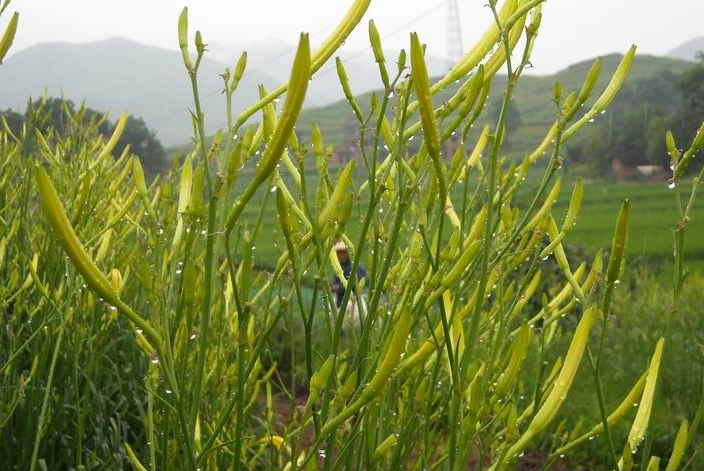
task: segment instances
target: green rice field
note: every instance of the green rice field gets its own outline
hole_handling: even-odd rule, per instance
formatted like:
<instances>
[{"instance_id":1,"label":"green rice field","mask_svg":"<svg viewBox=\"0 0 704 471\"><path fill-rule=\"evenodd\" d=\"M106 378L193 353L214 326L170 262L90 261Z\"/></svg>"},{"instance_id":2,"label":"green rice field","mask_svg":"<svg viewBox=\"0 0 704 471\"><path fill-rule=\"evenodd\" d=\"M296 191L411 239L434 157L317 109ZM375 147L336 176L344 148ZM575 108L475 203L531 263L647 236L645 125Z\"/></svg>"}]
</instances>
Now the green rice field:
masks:
<instances>
[{"instance_id":1,"label":"green rice field","mask_svg":"<svg viewBox=\"0 0 704 471\"><path fill-rule=\"evenodd\" d=\"M626 198L630 199L632 214L627 252L628 257L642 257L650 260L665 261L671 256L673 248L672 230L677 222L677 215L674 190L668 188L667 182L652 183L634 182L611 182L596 180L586 180L584 187L584 200L575 230L567 237L567 243L581 247L590 251L610 247L614 225L621 202ZM244 215L253 227L256 217L267 199L263 219L264 230L255 252L256 265L266 269L273 267L283 249L274 245L278 228L274 202L262 191L257 196L259 204L247 208ZM704 260L704 218L695 216L689 226L685 250L689 260ZM567 209L574 181L569 175L563 175L562 191L554 207L555 217L559 224ZM535 172L525 183L521 191L523 195L532 195L539 183L540 176ZM358 212L366 206L366 192L358 202ZM459 206L461 201L460 192L456 189L455 206ZM517 198L520 204L528 204L527 196ZM247 176L243 174L241 183L246 182ZM350 227L351 234L356 234L355 228ZM688 188L683 188L684 194L688 194ZM695 211L702 212L703 208L695 208ZM311 172L308 177L313 180L314 176Z\"/></svg>"}]
</instances>

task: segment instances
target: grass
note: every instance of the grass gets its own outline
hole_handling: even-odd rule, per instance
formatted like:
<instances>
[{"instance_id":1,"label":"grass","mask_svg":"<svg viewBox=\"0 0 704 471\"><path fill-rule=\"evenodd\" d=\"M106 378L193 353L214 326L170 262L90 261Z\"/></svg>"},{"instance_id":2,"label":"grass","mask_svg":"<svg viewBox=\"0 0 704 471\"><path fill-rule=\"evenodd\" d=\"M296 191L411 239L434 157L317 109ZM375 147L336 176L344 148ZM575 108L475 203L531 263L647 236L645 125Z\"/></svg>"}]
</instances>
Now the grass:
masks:
<instances>
[{"instance_id":1,"label":"grass","mask_svg":"<svg viewBox=\"0 0 704 471\"><path fill-rule=\"evenodd\" d=\"M698 402L703 374L701 347L704 343L704 318L699 314L698 299L704 284L701 272L691 277L683 294L681 313L676 315L671 312L672 302L672 287L662 280L668 279L668 270L651 263L638 263L633 269L616 292L612 316L609 321L613 326L607 338L604 354L608 361L605 370L609 375L608 394L611 398L609 407L613 409L632 387L634 378L648 366L649 356L643 345L654 346L658 339L658 333L667 330L668 322L672 331L670 348L666 353L666 362L677 367L666 369L662 378L664 405L655 412L654 423L658 424L655 431L654 454L661 456L668 454L680 423L684 418L694 416ZM582 420L586 428L591 423L599 423L598 405L588 391L592 379L590 373L583 368L577 378L573 399L568 406L568 420L573 426ZM605 460L601 444L596 439L588 442L584 449L570 456L568 460L575 464L589 462L596 469L605 469L602 464ZM688 469L701 469L704 464L704 457L698 452ZM704 440L700 434L695 440L694 449L703 450ZM629 428L622 425L616 428L616 433L624 437ZM631 415L635 413L636 400Z\"/></svg>"},{"instance_id":2,"label":"grass","mask_svg":"<svg viewBox=\"0 0 704 471\"><path fill-rule=\"evenodd\" d=\"M621 201L626 198L631 200L632 221L629 234L628 253L630 257L642 257L667 259L672 257L673 243L672 234L677 218L677 214L673 206L674 192L668 188L667 183L603 182L596 181L585 183L583 211L578 224L570 238L570 242L592 249L609 246L612 236L612 227ZM692 237L687 242L688 257L699 259L704 258L704 239ZM555 206L556 216L566 212L568 202L566 195L568 188L563 190L563 196ZM695 217L689 228L694 233L701 233L704 229L704 220Z\"/></svg>"}]
</instances>

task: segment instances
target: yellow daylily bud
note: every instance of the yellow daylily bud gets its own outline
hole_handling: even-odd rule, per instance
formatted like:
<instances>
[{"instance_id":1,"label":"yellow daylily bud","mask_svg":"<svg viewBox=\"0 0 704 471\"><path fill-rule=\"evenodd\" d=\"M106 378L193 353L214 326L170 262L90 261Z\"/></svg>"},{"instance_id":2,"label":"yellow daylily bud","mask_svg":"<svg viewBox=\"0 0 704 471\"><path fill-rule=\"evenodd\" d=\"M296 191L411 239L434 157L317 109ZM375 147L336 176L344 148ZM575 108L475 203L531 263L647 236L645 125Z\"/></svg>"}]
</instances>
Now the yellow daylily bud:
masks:
<instances>
[{"instance_id":1,"label":"yellow daylily bud","mask_svg":"<svg viewBox=\"0 0 704 471\"><path fill-rule=\"evenodd\" d=\"M528 323L524 322L519 330L518 334L514 340L508 365L500 377L496 387L496 396L501 399L508 393L510 388L515 384L514 380L518 374L525 358L530 344L531 330Z\"/></svg>"},{"instance_id":2,"label":"yellow daylily bud","mask_svg":"<svg viewBox=\"0 0 704 471\"><path fill-rule=\"evenodd\" d=\"M420 41L416 33L411 33L411 59L413 83L416 92L425 141L426 147L432 159L440 156L440 147L438 131L436 126L428 73L423 51Z\"/></svg>"},{"instance_id":3,"label":"yellow daylily bud","mask_svg":"<svg viewBox=\"0 0 704 471\"><path fill-rule=\"evenodd\" d=\"M110 272L110 283L114 291L119 295L122 289L123 283L122 276L120 272L117 268L113 268Z\"/></svg>"},{"instance_id":4,"label":"yellow daylily bud","mask_svg":"<svg viewBox=\"0 0 704 471\"><path fill-rule=\"evenodd\" d=\"M631 449L635 449L644 437L649 420L656 389L659 373L660 362L664 344L664 339L661 337L657 344L651 361L642 397L628 436L628 443Z\"/></svg>"},{"instance_id":5,"label":"yellow daylily bud","mask_svg":"<svg viewBox=\"0 0 704 471\"><path fill-rule=\"evenodd\" d=\"M397 60L397 64L399 72L403 71L406 65L406 59L407 61L406 53L405 49L401 49Z\"/></svg>"},{"instance_id":6,"label":"yellow daylily bud","mask_svg":"<svg viewBox=\"0 0 704 471\"><path fill-rule=\"evenodd\" d=\"M96 161L100 161L111 153L117 143L123 132L127 122L128 117L126 112L123 112L120 117L112 134L108 141L105 145L96 159Z\"/></svg>"},{"instance_id":7,"label":"yellow daylily bud","mask_svg":"<svg viewBox=\"0 0 704 471\"><path fill-rule=\"evenodd\" d=\"M2 64L3 60L7 53L14 39L16 33L18 22L19 17L19 13L15 12L12 17L0 41L0 65Z\"/></svg>"},{"instance_id":8,"label":"yellow daylily bud","mask_svg":"<svg viewBox=\"0 0 704 471\"><path fill-rule=\"evenodd\" d=\"M671 456L665 471L675 471L678 469L685 451L688 438L688 420L683 420L676 436Z\"/></svg>"},{"instance_id":9,"label":"yellow daylily bud","mask_svg":"<svg viewBox=\"0 0 704 471\"><path fill-rule=\"evenodd\" d=\"M611 293L618 282L620 276L625 250L626 243L628 238L630 202L627 198L622 204L617 221L606 273L605 296L605 310L607 309L610 302Z\"/></svg>"},{"instance_id":10,"label":"yellow daylily bud","mask_svg":"<svg viewBox=\"0 0 704 471\"><path fill-rule=\"evenodd\" d=\"M622 85L630 69L636 51L636 47L634 44L625 55L620 63L606 88L587 113L574 124L564 132L562 138L563 142L569 140L574 134L578 130L591 120L592 120L605 109L615 97L618 91Z\"/></svg>"},{"instance_id":11,"label":"yellow daylily bud","mask_svg":"<svg viewBox=\"0 0 704 471\"><path fill-rule=\"evenodd\" d=\"M132 159L133 166L132 173L138 195L143 198L148 196L147 193L147 189L144 174L139 158Z\"/></svg>"},{"instance_id":12,"label":"yellow daylily bud","mask_svg":"<svg viewBox=\"0 0 704 471\"><path fill-rule=\"evenodd\" d=\"M247 52L243 51L240 56L234 70L233 77L233 86L236 87L236 85L241 79L244 74L246 68L247 62Z\"/></svg>"},{"instance_id":13,"label":"yellow daylily bud","mask_svg":"<svg viewBox=\"0 0 704 471\"><path fill-rule=\"evenodd\" d=\"M134 467L136 471L147 471L147 468L141 463L132 449L128 443L124 443L124 447L128 457L130 461Z\"/></svg>"},{"instance_id":14,"label":"yellow daylily bud","mask_svg":"<svg viewBox=\"0 0 704 471\"><path fill-rule=\"evenodd\" d=\"M690 148L683 155L674 172L674 180L676 184L683 175L691 160L704 145L704 121L699 128Z\"/></svg>"},{"instance_id":15,"label":"yellow daylily bud","mask_svg":"<svg viewBox=\"0 0 704 471\"><path fill-rule=\"evenodd\" d=\"M551 208L555 202L560 192L561 186L561 179L558 178L553 186L551 190L540 209L536 213L534 217L531 220L526 226L526 231L530 230L543 223Z\"/></svg>"},{"instance_id":16,"label":"yellow daylily bud","mask_svg":"<svg viewBox=\"0 0 704 471\"><path fill-rule=\"evenodd\" d=\"M194 175L193 173L190 203L190 213L197 217L205 217L205 208L203 202L204 176L204 162L200 162L196 168Z\"/></svg>"},{"instance_id":17,"label":"yellow daylily bud","mask_svg":"<svg viewBox=\"0 0 704 471\"><path fill-rule=\"evenodd\" d=\"M333 370L336 356L331 353L318 371L312 375L310 382L310 389L308 401L311 404L316 402L320 394L327 386L328 381Z\"/></svg>"},{"instance_id":18,"label":"yellow daylily bud","mask_svg":"<svg viewBox=\"0 0 704 471\"><path fill-rule=\"evenodd\" d=\"M88 286L108 303L118 308L130 320L145 332L152 341L159 345L161 344L161 339L158 333L143 319L124 303L120 299L104 275L98 268L83 247L68 219L58 194L44 168L38 165L34 167L41 205L45 215L58 241L69 258L86 282Z\"/></svg>"},{"instance_id":19,"label":"yellow daylily bud","mask_svg":"<svg viewBox=\"0 0 704 471\"><path fill-rule=\"evenodd\" d=\"M384 56L379 33L373 20L369 20L369 39L375 59L378 65L383 85L388 88L389 86L389 77L386 69Z\"/></svg>"},{"instance_id":20,"label":"yellow daylily bud","mask_svg":"<svg viewBox=\"0 0 704 471\"><path fill-rule=\"evenodd\" d=\"M507 452L507 460L514 461L532 439L542 431L554 418L562 405L571 386L584 353L596 312L596 308L590 307L584 313L576 329L562 367L548 396L521 437Z\"/></svg>"},{"instance_id":21,"label":"yellow daylily bud","mask_svg":"<svg viewBox=\"0 0 704 471\"><path fill-rule=\"evenodd\" d=\"M317 123L314 123L312 127L312 141L314 152L317 156L323 156L323 140L321 132L319 127Z\"/></svg>"},{"instance_id":22,"label":"yellow daylily bud","mask_svg":"<svg viewBox=\"0 0 704 471\"><path fill-rule=\"evenodd\" d=\"M344 168L341 173L336 186L325 206L320 213L318 220L319 227L324 227L328 221L336 219L348 193L352 184L352 180L354 175L355 161L351 160Z\"/></svg>"},{"instance_id":23,"label":"yellow daylily bud","mask_svg":"<svg viewBox=\"0 0 704 471\"><path fill-rule=\"evenodd\" d=\"M362 122L364 119L360 109L357 104L349 84L349 80L341 59L338 56L336 59L336 67L338 78L343 90L343 92L353 111L358 120L358 121Z\"/></svg>"},{"instance_id":24,"label":"yellow daylily bud","mask_svg":"<svg viewBox=\"0 0 704 471\"><path fill-rule=\"evenodd\" d=\"M184 7L179 15L178 26L178 40L184 63L186 69L190 71L193 67L193 66L188 48L188 8Z\"/></svg>"},{"instance_id":25,"label":"yellow daylily bud","mask_svg":"<svg viewBox=\"0 0 704 471\"><path fill-rule=\"evenodd\" d=\"M200 31L196 31L195 37L195 41L196 49L198 56L203 55L206 46L203 41L202 36Z\"/></svg>"},{"instance_id":26,"label":"yellow daylily bud","mask_svg":"<svg viewBox=\"0 0 704 471\"><path fill-rule=\"evenodd\" d=\"M308 34L303 33L300 37L297 51L292 68L288 86L288 92L283 107L272 136L266 148L252 179L242 195L238 197L226 220L226 229L229 233L233 228L235 223L249 201L259 187L271 174L280 160L303 104L307 90L311 69L311 60Z\"/></svg>"},{"instance_id":27,"label":"yellow daylily bud","mask_svg":"<svg viewBox=\"0 0 704 471\"><path fill-rule=\"evenodd\" d=\"M476 102L484 85L484 69L483 65L480 65L475 73L469 81L469 87L460 106L458 111L460 116L467 116L469 112Z\"/></svg>"},{"instance_id":28,"label":"yellow daylily bud","mask_svg":"<svg viewBox=\"0 0 704 471\"><path fill-rule=\"evenodd\" d=\"M397 439L396 435L392 433L377 447L372 456L371 461L373 464L384 458L393 448L396 445Z\"/></svg>"}]
</instances>

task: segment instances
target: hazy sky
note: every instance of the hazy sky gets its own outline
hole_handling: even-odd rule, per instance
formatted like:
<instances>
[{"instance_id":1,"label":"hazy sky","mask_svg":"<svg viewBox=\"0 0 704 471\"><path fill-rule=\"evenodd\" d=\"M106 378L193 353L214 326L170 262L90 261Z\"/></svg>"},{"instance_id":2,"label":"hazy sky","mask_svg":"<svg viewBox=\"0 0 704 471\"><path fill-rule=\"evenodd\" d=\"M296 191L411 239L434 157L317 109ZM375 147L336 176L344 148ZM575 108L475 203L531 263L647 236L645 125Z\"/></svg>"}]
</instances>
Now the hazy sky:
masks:
<instances>
[{"instance_id":1,"label":"hazy sky","mask_svg":"<svg viewBox=\"0 0 704 471\"><path fill-rule=\"evenodd\" d=\"M309 31L314 44L319 43L344 14L350 2L346 0L193 0L189 2L167 0L13 0L9 10L21 11L21 20L14 47L15 52L40 42L53 41L84 42L120 36L148 44L175 49L177 16L184 3L189 6L191 27L202 31L205 41L240 46L272 38L294 44L300 31ZM685 41L703 34L704 0L548 0L545 5L541 32L532 58L536 73L550 73L577 61L612 52L624 52L632 42L638 45L640 53L663 54ZM446 0L373 0L366 17L375 19L387 50L407 47L409 31L417 31L433 55L446 56ZM492 20L485 0L458 0L465 49L473 43ZM348 39L345 50L353 52L367 47L366 27L361 27Z\"/></svg>"}]
</instances>

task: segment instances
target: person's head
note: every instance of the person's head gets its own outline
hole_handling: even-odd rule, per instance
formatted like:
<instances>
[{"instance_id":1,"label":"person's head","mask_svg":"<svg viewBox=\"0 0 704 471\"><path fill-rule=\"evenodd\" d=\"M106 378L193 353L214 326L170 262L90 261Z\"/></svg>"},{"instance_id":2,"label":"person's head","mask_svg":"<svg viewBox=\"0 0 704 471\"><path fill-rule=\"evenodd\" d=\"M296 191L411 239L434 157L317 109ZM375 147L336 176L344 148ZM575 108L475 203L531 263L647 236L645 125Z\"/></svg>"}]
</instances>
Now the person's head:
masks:
<instances>
[{"instance_id":1,"label":"person's head","mask_svg":"<svg viewBox=\"0 0 704 471\"><path fill-rule=\"evenodd\" d=\"M344 263L348 261L349 260L349 256L346 245L341 241L340 241L335 244L334 248L336 252L337 256L338 259L340 263Z\"/></svg>"}]
</instances>

